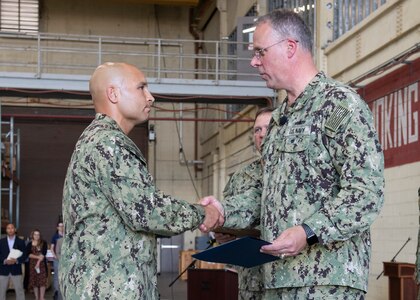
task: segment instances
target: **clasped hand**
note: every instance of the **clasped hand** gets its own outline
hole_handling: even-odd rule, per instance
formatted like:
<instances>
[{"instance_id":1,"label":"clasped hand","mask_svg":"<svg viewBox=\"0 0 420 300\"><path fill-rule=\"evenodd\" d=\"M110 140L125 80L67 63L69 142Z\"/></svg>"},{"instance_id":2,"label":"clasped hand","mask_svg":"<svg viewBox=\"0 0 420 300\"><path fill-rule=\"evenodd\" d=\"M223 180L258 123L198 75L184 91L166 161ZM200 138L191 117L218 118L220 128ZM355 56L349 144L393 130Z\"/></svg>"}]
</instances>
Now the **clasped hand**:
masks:
<instances>
[{"instance_id":1,"label":"clasped hand","mask_svg":"<svg viewBox=\"0 0 420 300\"><path fill-rule=\"evenodd\" d=\"M10 259L7 259L3 262L8 265L12 265L16 264L17 260L13 258L8 258Z\"/></svg>"},{"instance_id":2,"label":"clasped hand","mask_svg":"<svg viewBox=\"0 0 420 300\"><path fill-rule=\"evenodd\" d=\"M224 222L224 211L222 206L218 200L213 196L207 196L202 198L199 203L204 207L205 211L205 218L203 222L199 227L199 228L203 233L207 233L215 228L222 226Z\"/></svg>"}]
</instances>

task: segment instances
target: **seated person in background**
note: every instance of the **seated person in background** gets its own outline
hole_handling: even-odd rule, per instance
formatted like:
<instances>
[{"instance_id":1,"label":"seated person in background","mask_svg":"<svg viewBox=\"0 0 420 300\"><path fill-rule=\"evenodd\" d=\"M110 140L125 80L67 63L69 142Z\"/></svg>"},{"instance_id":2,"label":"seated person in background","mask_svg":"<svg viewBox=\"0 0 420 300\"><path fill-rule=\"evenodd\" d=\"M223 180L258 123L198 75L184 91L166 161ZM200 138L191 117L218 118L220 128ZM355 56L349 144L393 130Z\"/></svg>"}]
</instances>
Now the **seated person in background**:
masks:
<instances>
[{"instance_id":1,"label":"seated person in background","mask_svg":"<svg viewBox=\"0 0 420 300\"><path fill-rule=\"evenodd\" d=\"M9 282L9 277L12 282L14 287L17 300L25 300L25 295L23 285L22 270L22 266L21 264L25 262L27 256L26 253L25 242L21 239L16 236L16 229L14 225L10 223L6 227L7 237L0 239L0 300L5 300ZM22 255L16 259L17 258L8 257L12 249L16 249L23 253Z\"/></svg>"}]
</instances>

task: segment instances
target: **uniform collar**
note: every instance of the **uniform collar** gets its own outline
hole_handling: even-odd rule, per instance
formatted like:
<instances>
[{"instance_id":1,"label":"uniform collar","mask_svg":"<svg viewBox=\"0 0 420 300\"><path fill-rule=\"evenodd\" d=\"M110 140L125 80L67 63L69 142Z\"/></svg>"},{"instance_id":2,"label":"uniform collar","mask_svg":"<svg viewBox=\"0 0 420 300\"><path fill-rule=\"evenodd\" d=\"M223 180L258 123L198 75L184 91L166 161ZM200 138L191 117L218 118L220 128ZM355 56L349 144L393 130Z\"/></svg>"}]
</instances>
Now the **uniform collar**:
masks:
<instances>
[{"instance_id":1,"label":"uniform collar","mask_svg":"<svg viewBox=\"0 0 420 300\"><path fill-rule=\"evenodd\" d=\"M96 113L95 118L95 120L105 124L110 127L110 129L116 130L120 131L123 136L123 139L117 138L115 139L125 146L125 148L140 158L143 163L146 164L146 161L137 145L126 135L115 120L105 114L100 113Z\"/></svg>"},{"instance_id":2,"label":"uniform collar","mask_svg":"<svg viewBox=\"0 0 420 300\"><path fill-rule=\"evenodd\" d=\"M100 121L107 124L114 129L116 129L124 133L122 129L120 127L116 121L107 115L102 113L96 113L95 118L95 120Z\"/></svg>"},{"instance_id":3,"label":"uniform collar","mask_svg":"<svg viewBox=\"0 0 420 300\"><path fill-rule=\"evenodd\" d=\"M318 72L315 76L309 83L305 88L303 92L299 95L295 102L289 107L289 111L291 112L300 110L305 107L305 106L308 101L308 100L312 98L314 93L313 92L315 88L319 85L322 80L326 78L325 74L322 72Z\"/></svg>"},{"instance_id":4,"label":"uniform collar","mask_svg":"<svg viewBox=\"0 0 420 300\"><path fill-rule=\"evenodd\" d=\"M305 88L303 92L297 97L295 102L291 106L286 108L287 96L281 105L278 109L273 112L273 120L278 126L280 117L284 114L286 115L302 109L305 107L308 100L312 98L315 87L319 85L321 81L323 81L327 76L322 72L317 73L313 79L309 83Z\"/></svg>"}]
</instances>

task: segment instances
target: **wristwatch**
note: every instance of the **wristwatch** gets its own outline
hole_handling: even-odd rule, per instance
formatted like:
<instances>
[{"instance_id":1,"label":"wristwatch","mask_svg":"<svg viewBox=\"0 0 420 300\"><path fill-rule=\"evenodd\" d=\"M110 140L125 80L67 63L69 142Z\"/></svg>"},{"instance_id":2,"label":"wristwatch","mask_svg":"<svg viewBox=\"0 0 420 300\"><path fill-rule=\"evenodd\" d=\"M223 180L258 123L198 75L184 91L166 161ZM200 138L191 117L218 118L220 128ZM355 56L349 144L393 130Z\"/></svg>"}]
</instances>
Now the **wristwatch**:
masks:
<instances>
[{"instance_id":1,"label":"wristwatch","mask_svg":"<svg viewBox=\"0 0 420 300\"><path fill-rule=\"evenodd\" d=\"M302 226L306 234L306 239L309 246L313 245L319 242L318 237L316 235L309 226L304 223L303 222Z\"/></svg>"}]
</instances>

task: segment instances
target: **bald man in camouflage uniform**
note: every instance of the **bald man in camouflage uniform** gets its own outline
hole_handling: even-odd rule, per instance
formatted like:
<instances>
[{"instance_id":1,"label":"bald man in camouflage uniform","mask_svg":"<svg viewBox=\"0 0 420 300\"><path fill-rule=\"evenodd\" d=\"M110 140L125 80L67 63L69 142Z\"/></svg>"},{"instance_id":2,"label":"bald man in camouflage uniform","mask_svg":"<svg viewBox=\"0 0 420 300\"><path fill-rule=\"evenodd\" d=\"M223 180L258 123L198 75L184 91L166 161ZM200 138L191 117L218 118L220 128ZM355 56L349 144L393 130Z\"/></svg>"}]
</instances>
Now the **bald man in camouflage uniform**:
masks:
<instances>
[{"instance_id":1,"label":"bald man in camouflage uniform","mask_svg":"<svg viewBox=\"0 0 420 300\"><path fill-rule=\"evenodd\" d=\"M204 211L202 207L179 200L165 194L155 188L153 180L147 169L146 161L139 149L127 135L135 125L147 120L154 98L150 93L143 73L133 66L121 63L108 63L98 67L92 76L90 83L90 89L97 114L94 120L84 131L76 145L68 170L64 186L63 205L63 215L65 230L59 276L61 288L64 298L69 300L92 299L142 299L153 300L159 298L157 288L156 235L173 235L195 228L203 222L204 213L217 219L218 215L216 208ZM207 226L211 227L218 223L206 219Z\"/></svg>"},{"instance_id":2,"label":"bald man in camouflage uniform","mask_svg":"<svg viewBox=\"0 0 420 300\"><path fill-rule=\"evenodd\" d=\"M249 201L260 201L262 186L262 178L263 172L261 159L257 159L233 174L226 185L223 193L224 203L229 203L230 198L242 199L252 199ZM264 287L263 280L263 275L261 266L250 268L235 267L238 271L238 300L258 300L262 299ZM256 113L255 121L253 127L253 142L259 155L261 152L261 144L266 134L273 109L265 106ZM216 240L224 242L234 239L236 236L216 234Z\"/></svg>"},{"instance_id":3,"label":"bald man in camouflage uniform","mask_svg":"<svg viewBox=\"0 0 420 300\"><path fill-rule=\"evenodd\" d=\"M383 203L384 178L383 173L383 154L375 131L371 112L366 104L354 90L327 77L316 69L312 56L311 33L299 16L292 11L278 10L258 19L253 38L254 56L250 64L257 69L269 88L283 89L288 93L284 103L275 111L262 147L262 157L264 161L263 188L261 203L246 201L225 208L225 226L246 227L260 218L262 238L273 243L262 247L261 251L268 254L279 256L279 260L264 265L265 299L363 299L367 289L371 248L370 226L379 213ZM203 200L202 204L217 202L210 197Z\"/></svg>"}]
</instances>

